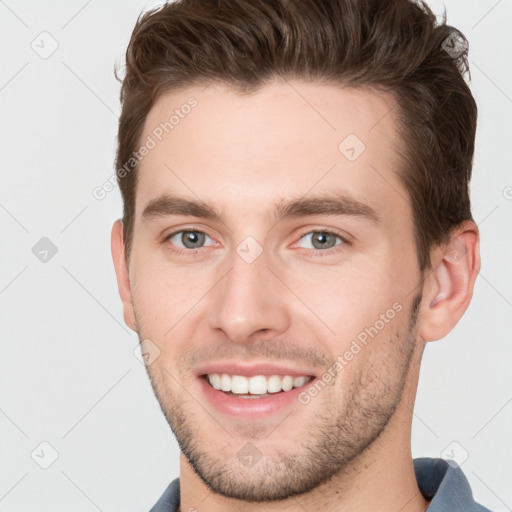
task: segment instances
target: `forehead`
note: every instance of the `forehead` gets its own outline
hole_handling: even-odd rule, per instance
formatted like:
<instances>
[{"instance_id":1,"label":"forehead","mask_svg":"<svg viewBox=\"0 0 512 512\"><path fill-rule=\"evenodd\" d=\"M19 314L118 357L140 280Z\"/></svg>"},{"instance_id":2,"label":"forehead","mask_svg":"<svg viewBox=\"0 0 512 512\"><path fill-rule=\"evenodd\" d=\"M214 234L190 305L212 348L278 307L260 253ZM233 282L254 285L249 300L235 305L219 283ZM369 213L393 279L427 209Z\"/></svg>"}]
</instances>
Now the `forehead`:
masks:
<instances>
[{"instance_id":1,"label":"forehead","mask_svg":"<svg viewBox=\"0 0 512 512\"><path fill-rule=\"evenodd\" d=\"M314 193L341 191L359 199L364 199L376 209L391 214L409 214L407 194L397 176L398 164L396 148L400 143L396 131L396 105L390 95L367 89L351 89L305 81L283 81L264 86L255 93L243 94L221 84L212 84L205 88L191 87L167 93L160 97L147 116L141 143L151 147L140 163L136 198L136 218L140 216L146 204L164 192L210 202L248 218L289 198Z\"/></svg>"}]
</instances>

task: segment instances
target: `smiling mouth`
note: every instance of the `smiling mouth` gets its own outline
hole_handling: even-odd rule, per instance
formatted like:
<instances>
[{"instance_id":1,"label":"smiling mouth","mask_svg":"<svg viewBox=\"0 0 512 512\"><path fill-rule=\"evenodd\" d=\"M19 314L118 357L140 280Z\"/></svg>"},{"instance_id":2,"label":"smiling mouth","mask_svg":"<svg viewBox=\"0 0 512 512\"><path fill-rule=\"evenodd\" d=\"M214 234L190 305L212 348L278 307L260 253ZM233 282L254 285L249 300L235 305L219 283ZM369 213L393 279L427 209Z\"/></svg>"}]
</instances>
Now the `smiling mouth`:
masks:
<instances>
[{"instance_id":1,"label":"smiling mouth","mask_svg":"<svg viewBox=\"0 0 512 512\"><path fill-rule=\"evenodd\" d=\"M260 375L248 377L241 375L234 375L213 373L201 376L211 387L228 395L240 398L262 398L285 392L304 386L315 377L308 375L301 376L279 375Z\"/></svg>"}]
</instances>

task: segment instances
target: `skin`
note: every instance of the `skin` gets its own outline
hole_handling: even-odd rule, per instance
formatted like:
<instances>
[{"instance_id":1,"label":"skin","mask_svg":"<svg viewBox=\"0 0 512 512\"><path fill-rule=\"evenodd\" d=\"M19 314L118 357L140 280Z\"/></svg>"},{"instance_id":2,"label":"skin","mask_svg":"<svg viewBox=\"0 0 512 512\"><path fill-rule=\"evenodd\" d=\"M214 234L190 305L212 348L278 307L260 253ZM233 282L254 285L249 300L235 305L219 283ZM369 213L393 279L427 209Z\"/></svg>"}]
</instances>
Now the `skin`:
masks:
<instances>
[{"instance_id":1,"label":"skin","mask_svg":"<svg viewBox=\"0 0 512 512\"><path fill-rule=\"evenodd\" d=\"M426 342L442 338L455 326L470 302L480 264L478 228L470 221L454 229L449 247L433 247L431 254L432 268L423 274L418 267L411 208L407 192L398 179L395 150L399 144L391 96L367 89L359 91L299 80L268 84L254 94L244 95L218 83L166 93L157 101L146 119L143 138L193 95L199 104L141 161L137 188L133 248L127 263L120 219L112 228L112 252L127 325L159 348L160 354L147 368L158 401L180 445L180 511L257 511L345 510L425 511L428 506L418 489L413 470L410 442L412 415L421 359ZM207 361L268 361L307 369L319 376L351 347L351 342L397 303L402 307L308 404L298 403L263 419L237 418L220 413L202 396L195 370ZM380 218L378 224L354 215L315 215L276 221L270 216L274 206L290 199L330 193L336 189L370 206ZM141 218L145 205L165 192L212 203L225 217L220 221L181 215ZM337 147L349 133L356 134L367 148L355 161L349 161ZM249 264L235 249L249 234L258 242L262 254ZM250 442L261 458L248 468L237 455ZM196 230L208 235L196 246L183 236L165 237L180 230ZM318 230L339 233L347 242L334 237L318 245ZM446 257L454 247L458 257Z\"/></svg>"}]
</instances>

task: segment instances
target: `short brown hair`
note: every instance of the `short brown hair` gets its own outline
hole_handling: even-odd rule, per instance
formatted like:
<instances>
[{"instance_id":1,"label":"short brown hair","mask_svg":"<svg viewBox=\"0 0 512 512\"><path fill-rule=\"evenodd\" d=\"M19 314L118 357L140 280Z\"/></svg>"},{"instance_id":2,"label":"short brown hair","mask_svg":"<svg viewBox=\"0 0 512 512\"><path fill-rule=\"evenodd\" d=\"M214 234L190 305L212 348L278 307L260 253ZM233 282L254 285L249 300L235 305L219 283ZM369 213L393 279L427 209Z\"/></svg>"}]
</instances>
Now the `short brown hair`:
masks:
<instances>
[{"instance_id":1,"label":"short brown hair","mask_svg":"<svg viewBox=\"0 0 512 512\"><path fill-rule=\"evenodd\" d=\"M221 81L245 93L253 92L275 78L300 78L348 87L368 87L390 93L396 101L399 134L405 149L399 152L401 168L397 171L410 196L414 218L416 246L420 269L430 268L430 251L433 246L446 242L451 230L464 220L472 220L469 193L478 108L463 75L469 73L467 41L460 31L446 24L446 10L440 23L425 2L407 0L243 0L180 0L140 14L126 52L126 73L121 89L122 110L119 123L116 169L124 204L123 221L127 260L131 250L134 220L137 165L134 161L126 173L126 164L139 146L146 117L156 101L163 93L189 86Z\"/></svg>"}]
</instances>

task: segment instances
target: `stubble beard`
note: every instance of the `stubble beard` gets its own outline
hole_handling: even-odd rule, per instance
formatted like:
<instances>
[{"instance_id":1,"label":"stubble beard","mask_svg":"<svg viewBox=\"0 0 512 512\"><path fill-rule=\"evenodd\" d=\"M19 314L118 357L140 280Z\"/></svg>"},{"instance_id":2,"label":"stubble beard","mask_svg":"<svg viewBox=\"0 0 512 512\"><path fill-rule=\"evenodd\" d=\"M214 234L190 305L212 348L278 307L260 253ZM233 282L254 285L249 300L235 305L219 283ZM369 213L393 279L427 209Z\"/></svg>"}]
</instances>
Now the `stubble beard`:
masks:
<instances>
[{"instance_id":1,"label":"stubble beard","mask_svg":"<svg viewBox=\"0 0 512 512\"><path fill-rule=\"evenodd\" d=\"M244 467L237 456L237 450L250 440L251 434L257 437L257 429L249 427L238 431L238 443L226 433L232 453L211 442L205 442L200 435L208 429L208 422L195 416L188 403L196 401L174 381L176 389L180 388L179 394L171 394L164 385L162 373L156 374L148 365L147 370L155 395L184 455L198 476L213 493L248 502L268 502L282 500L308 492L327 482L335 476L342 473L382 435L393 416L400 401L416 346L416 327L421 295L421 291L411 302L408 325L397 345L393 360L396 365L390 377L386 372L385 363L369 372L359 372L351 382L344 382L347 389L343 402L343 408L336 407L340 397L324 389L317 398L322 401L322 406L316 406L315 419L301 438L300 445L293 448L294 453L276 450L272 453L265 453L265 440L251 439L262 456L254 467ZM286 439L287 421L281 425L283 439ZM399 337L399 330L392 335ZM139 338L144 339L140 329ZM205 414L203 408L199 407L200 412Z\"/></svg>"}]
</instances>

